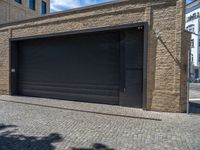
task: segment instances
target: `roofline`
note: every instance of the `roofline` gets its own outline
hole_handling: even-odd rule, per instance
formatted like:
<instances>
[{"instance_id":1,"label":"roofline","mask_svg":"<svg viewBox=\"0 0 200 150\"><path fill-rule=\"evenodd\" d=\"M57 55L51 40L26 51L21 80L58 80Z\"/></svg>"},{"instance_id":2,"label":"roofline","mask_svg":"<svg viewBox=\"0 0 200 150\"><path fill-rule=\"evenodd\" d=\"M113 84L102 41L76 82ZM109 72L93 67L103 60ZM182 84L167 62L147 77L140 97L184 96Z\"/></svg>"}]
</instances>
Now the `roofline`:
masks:
<instances>
[{"instance_id":1,"label":"roofline","mask_svg":"<svg viewBox=\"0 0 200 150\"><path fill-rule=\"evenodd\" d=\"M25 23L31 21L36 21L42 19L48 18L51 17L62 16L68 14L72 14L77 13L81 11L88 11L95 8L99 8L112 5L116 5L127 2L128 1L130 0L113 0L109 2L98 3L100 4L95 4L87 6L76 8L71 9L62 11L56 12L41 16L37 17L33 17L33 18L26 19L10 22L5 23L1 24L0 23L0 28L3 27L7 26L16 25L21 23Z\"/></svg>"}]
</instances>

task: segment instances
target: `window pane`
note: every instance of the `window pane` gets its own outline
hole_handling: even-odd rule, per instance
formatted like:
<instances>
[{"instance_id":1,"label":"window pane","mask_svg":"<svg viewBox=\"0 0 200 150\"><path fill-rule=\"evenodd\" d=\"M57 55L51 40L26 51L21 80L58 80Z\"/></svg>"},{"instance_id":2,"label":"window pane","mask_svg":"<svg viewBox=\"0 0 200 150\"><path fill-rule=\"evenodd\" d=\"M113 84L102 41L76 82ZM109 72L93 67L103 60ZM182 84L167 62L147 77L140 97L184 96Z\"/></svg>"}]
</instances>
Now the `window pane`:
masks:
<instances>
[{"instance_id":1,"label":"window pane","mask_svg":"<svg viewBox=\"0 0 200 150\"><path fill-rule=\"evenodd\" d=\"M199 55L199 63L200 61L200 53Z\"/></svg>"},{"instance_id":2,"label":"window pane","mask_svg":"<svg viewBox=\"0 0 200 150\"><path fill-rule=\"evenodd\" d=\"M200 38L199 40L199 47L200 45Z\"/></svg>"},{"instance_id":3,"label":"window pane","mask_svg":"<svg viewBox=\"0 0 200 150\"><path fill-rule=\"evenodd\" d=\"M194 54L191 54L191 59L192 63L194 58L193 55Z\"/></svg>"},{"instance_id":4,"label":"window pane","mask_svg":"<svg viewBox=\"0 0 200 150\"><path fill-rule=\"evenodd\" d=\"M22 4L22 0L15 0L16 2Z\"/></svg>"},{"instance_id":5,"label":"window pane","mask_svg":"<svg viewBox=\"0 0 200 150\"><path fill-rule=\"evenodd\" d=\"M47 10L46 12L46 2L42 1L42 14L46 14Z\"/></svg>"},{"instance_id":6,"label":"window pane","mask_svg":"<svg viewBox=\"0 0 200 150\"><path fill-rule=\"evenodd\" d=\"M188 26L187 25L187 30L190 32L194 32L194 25L193 24Z\"/></svg>"},{"instance_id":7,"label":"window pane","mask_svg":"<svg viewBox=\"0 0 200 150\"><path fill-rule=\"evenodd\" d=\"M194 39L192 39L191 42L191 48L194 48Z\"/></svg>"},{"instance_id":8,"label":"window pane","mask_svg":"<svg viewBox=\"0 0 200 150\"><path fill-rule=\"evenodd\" d=\"M35 10L35 0L29 0L29 8L33 10Z\"/></svg>"}]
</instances>

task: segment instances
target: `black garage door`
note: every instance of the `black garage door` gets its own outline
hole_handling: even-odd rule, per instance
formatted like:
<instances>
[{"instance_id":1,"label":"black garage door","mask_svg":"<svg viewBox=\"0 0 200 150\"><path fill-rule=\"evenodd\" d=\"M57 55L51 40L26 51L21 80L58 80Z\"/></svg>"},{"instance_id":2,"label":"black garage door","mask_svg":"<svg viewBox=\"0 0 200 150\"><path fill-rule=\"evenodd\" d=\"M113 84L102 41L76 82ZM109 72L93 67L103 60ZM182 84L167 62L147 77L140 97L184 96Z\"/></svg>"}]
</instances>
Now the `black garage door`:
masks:
<instances>
[{"instance_id":1,"label":"black garage door","mask_svg":"<svg viewBox=\"0 0 200 150\"><path fill-rule=\"evenodd\" d=\"M16 85L14 93L18 95L51 98L89 102L123 105L126 106L142 107L142 102L143 56L143 33L135 28L134 29L88 33L53 37L49 37L19 41L13 46L17 47L15 54L18 57L14 59L16 71L15 79Z\"/></svg>"}]
</instances>

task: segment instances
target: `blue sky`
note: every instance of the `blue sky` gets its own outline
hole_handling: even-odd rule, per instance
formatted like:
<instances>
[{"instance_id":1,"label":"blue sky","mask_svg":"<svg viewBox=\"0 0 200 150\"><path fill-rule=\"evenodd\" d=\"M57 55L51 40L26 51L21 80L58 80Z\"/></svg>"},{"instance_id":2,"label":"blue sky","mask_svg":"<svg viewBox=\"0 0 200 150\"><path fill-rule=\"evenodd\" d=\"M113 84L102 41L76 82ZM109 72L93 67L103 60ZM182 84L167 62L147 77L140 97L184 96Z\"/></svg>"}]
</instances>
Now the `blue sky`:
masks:
<instances>
[{"instance_id":1,"label":"blue sky","mask_svg":"<svg viewBox=\"0 0 200 150\"><path fill-rule=\"evenodd\" d=\"M86 6L100 3L112 1L113 0L51 0L51 12L61 11L64 10L76 8Z\"/></svg>"},{"instance_id":2,"label":"blue sky","mask_svg":"<svg viewBox=\"0 0 200 150\"><path fill-rule=\"evenodd\" d=\"M113 0L51 0L51 12L61 11L64 10L76 8L86 6L100 3L112 1ZM187 3L189 3L193 1L196 1L194 0L186 0Z\"/></svg>"},{"instance_id":3,"label":"blue sky","mask_svg":"<svg viewBox=\"0 0 200 150\"><path fill-rule=\"evenodd\" d=\"M191 3L192 2L196 0L186 0L187 3Z\"/></svg>"}]
</instances>

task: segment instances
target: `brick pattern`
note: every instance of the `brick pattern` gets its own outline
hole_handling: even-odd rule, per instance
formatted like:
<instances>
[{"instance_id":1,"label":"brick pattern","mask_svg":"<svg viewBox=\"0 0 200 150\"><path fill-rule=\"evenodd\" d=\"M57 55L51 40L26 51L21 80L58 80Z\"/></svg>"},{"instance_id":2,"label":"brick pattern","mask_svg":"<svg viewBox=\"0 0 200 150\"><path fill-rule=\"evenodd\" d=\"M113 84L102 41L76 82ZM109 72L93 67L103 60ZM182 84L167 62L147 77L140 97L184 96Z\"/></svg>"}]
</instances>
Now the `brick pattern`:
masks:
<instances>
[{"instance_id":1,"label":"brick pattern","mask_svg":"<svg viewBox=\"0 0 200 150\"><path fill-rule=\"evenodd\" d=\"M9 50L8 52L9 46L9 40L8 42L9 36L9 32L7 31L2 31L0 34L0 88L1 86L0 94L8 94L9 84L8 85L9 81L9 74L8 70L9 64Z\"/></svg>"},{"instance_id":2,"label":"brick pattern","mask_svg":"<svg viewBox=\"0 0 200 150\"><path fill-rule=\"evenodd\" d=\"M184 54L184 48L190 42L184 39L185 34L184 29L184 10L185 4L184 0L164 0L160 1L154 0L127 0L119 2L95 7L89 7L84 9L65 12L33 19L5 26L0 26L0 32L10 32L12 38L49 34L52 33L57 33L95 28L139 22L148 22L149 33L148 34L148 57L147 80L147 109L151 110L173 112L184 112L186 100L184 93L186 93L186 82L187 72L182 70L185 63L187 65L187 59ZM4 73L4 78L7 83L5 86L0 83L0 91L4 91L7 94L9 90L8 85L8 76ZM8 51L8 48L5 48L5 44L0 44L0 51ZM0 67L0 69L4 72L8 71L8 67ZM8 37L4 36L1 40L8 41Z\"/></svg>"}]
</instances>

